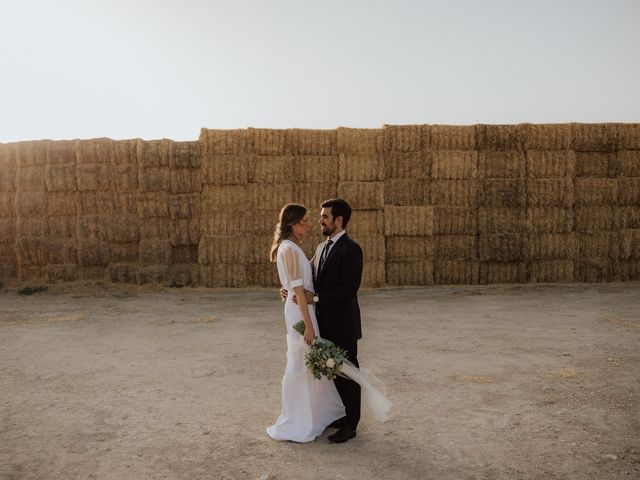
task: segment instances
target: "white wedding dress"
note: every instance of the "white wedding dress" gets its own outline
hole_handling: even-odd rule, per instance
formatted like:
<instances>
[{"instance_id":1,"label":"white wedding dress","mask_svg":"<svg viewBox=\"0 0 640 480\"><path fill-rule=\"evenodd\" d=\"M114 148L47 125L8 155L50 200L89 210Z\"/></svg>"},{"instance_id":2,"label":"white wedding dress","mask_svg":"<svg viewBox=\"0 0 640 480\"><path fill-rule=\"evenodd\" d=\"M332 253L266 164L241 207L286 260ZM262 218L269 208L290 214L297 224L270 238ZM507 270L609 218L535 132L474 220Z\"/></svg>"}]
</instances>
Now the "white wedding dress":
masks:
<instances>
[{"instance_id":1,"label":"white wedding dress","mask_svg":"<svg viewBox=\"0 0 640 480\"><path fill-rule=\"evenodd\" d=\"M314 291L311 265L302 249L292 241L283 240L278 249L277 258L277 267L281 284L289 292L284 309L286 328L287 350L287 362L282 384L282 411L275 423L265 430L274 440L286 440L298 442L310 442L320 435L330 423L345 416L345 410L334 383L324 377L320 380L314 378L308 370L304 362L304 357L310 347L305 343L302 335L291 327L303 319L299 306L292 301L294 293L293 288L302 285L305 290ZM310 304L309 311L316 336L320 336L314 306Z\"/></svg>"}]
</instances>

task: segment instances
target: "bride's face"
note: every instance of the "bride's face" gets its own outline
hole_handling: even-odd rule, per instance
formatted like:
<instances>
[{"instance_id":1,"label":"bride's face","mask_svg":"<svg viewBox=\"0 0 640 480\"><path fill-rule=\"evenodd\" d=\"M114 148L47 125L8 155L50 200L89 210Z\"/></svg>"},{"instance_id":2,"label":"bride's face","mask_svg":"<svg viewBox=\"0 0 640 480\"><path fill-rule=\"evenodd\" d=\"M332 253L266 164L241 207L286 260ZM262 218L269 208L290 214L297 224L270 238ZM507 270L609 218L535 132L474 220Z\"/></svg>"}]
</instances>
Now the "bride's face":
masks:
<instances>
[{"instance_id":1,"label":"bride's face","mask_svg":"<svg viewBox=\"0 0 640 480\"><path fill-rule=\"evenodd\" d=\"M311 225L309 219L309 214L307 213L298 223L294 224L292 228L293 229L293 233L298 239L304 236L310 231Z\"/></svg>"}]
</instances>

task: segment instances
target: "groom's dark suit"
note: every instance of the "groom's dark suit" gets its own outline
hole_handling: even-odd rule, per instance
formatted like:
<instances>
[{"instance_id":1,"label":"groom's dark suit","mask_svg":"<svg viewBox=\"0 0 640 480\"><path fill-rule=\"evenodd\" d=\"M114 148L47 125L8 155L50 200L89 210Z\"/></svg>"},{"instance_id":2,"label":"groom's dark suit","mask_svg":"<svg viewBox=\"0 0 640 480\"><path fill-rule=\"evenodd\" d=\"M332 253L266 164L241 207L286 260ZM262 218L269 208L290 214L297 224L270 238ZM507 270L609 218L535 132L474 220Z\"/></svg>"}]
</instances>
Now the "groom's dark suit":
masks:
<instances>
[{"instance_id":1,"label":"groom's dark suit","mask_svg":"<svg viewBox=\"0 0 640 480\"><path fill-rule=\"evenodd\" d=\"M361 247L345 233L336 241L323 264L323 268L318 272L321 257L325 242L318 246L314 261L314 286L319 300L316 310L321 336L347 350L349 359L354 365L359 367L357 356L357 340L362 337L360 311L358 303L357 294L361 281L363 266L363 255ZM355 382L338 376L335 380L336 387L345 407L347 425L355 430L360 418L360 386Z\"/></svg>"}]
</instances>

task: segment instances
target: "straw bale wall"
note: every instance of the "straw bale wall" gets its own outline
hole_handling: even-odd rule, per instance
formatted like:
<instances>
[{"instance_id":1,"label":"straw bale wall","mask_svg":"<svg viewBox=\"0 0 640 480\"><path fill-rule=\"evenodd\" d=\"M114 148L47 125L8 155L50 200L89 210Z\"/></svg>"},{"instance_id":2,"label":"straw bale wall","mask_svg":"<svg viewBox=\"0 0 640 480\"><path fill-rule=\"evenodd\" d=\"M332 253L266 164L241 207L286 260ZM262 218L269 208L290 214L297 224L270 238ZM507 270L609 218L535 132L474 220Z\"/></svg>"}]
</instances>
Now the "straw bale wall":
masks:
<instances>
[{"instance_id":1,"label":"straw bale wall","mask_svg":"<svg viewBox=\"0 0 640 480\"><path fill-rule=\"evenodd\" d=\"M385 126L381 129L287 130L262 129L202 130L199 140L191 142L95 139L62 141L36 141L0 144L0 277L52 282L97 279L125 282L216 287L275 286L278 282L275 266L266 260L279 210L286 203L299 202L310 208L314 222L322 200L340 195L355 209L348 230L365 252L364 286L560 282L594 282L640 280L640 124L525 124L456 126L434 125ZM311 258L322 237L315 228L302 246Z\"/></svg>"}]
</instances>

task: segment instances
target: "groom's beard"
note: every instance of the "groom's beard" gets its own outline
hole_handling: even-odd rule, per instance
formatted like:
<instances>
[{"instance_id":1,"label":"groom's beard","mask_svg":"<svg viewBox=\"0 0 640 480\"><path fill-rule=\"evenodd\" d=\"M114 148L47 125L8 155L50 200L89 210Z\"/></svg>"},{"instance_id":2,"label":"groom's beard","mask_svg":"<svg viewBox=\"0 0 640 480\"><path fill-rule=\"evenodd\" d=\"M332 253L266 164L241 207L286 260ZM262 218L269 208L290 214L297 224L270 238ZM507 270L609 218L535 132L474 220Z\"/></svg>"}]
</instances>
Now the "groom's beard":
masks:
<instances>
[{"instance_id":1,"label":"groom's beard","mask_svg":"<svg viewBox=\"0 0 640 480\"><path fill-rule=\"evenodd\" d=\"M332 235L335 231L336 229L335 224L332 229L324 225L322 225L322 235L327 236L327 237Z\"/></svg>"}]
</instances>

